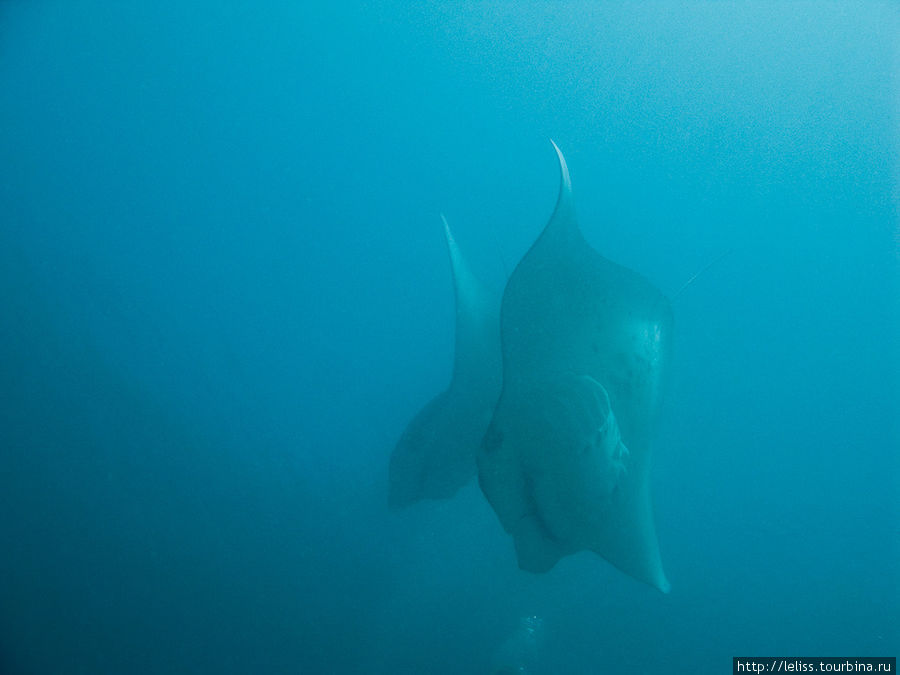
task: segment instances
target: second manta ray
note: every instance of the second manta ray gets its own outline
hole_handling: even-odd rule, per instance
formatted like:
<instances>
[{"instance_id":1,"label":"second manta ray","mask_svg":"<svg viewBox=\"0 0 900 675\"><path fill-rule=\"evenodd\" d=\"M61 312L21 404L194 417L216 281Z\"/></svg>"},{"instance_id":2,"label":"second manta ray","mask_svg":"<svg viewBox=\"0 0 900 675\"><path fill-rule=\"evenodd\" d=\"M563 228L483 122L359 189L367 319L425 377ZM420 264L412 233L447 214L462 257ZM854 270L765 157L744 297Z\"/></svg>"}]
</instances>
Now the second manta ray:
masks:
<instances>
[{"instance_id":1,"label":"second manta ray","mask_svg":"<svg viewBox=\"0 0 900 675\"><path fill-rule=\"evenodd\" d=\"M456 308L456 333L453 375L449 387L430 401L410 422L393 452L390 463L389 505L396 508L405 507L425 498L434 499L450 498L476 474L475 456L488 424L500 390L499 315L499 297L487 292L468 267L446 221L442 216L454 284Z\"/></svg>"},{"instance_id":2,"label":"second manta ray","mask_svg":"<svg viewBox=\"0 0 900 675\"><path fill-rule=\"evenodd\" d=\"M561 557L583 550L593 550L625 573L666 593L670 589L660 559L650 496L651 441L657 423L671 350L673 316L669 302L646 278L601 256L584 239L574 215L569 171L556 144L562 182L555 210L540 236L516 268L506 286L501 307L503 377L502 392L477 458L480 485L506 531L513 537L520 568L534 572L549 571Z\"/></svg>"}]
</instances>

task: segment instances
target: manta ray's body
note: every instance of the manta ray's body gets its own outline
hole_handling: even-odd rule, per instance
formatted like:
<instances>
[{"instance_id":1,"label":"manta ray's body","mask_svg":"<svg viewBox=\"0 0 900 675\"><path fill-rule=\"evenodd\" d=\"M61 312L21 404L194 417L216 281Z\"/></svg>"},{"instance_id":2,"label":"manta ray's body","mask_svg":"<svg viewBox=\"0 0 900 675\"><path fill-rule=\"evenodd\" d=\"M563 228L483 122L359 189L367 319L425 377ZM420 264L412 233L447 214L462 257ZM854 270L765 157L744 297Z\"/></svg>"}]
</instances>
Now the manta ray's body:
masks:
<instances>
[{"instance_id":1,"label":"manta ray's body","mask_svg":"<svg viewBox=\"0 0 900 675\"><path fill-rule=\"evenodd\" d=\"M503 390L478 456L479 483L506 531L513 535L520 567L535 572L547 571L563 556L582 550L595 551L621 570L666 592L669 587L660 560L651 504L649 482L651 440L656 426L671 348L672 314L668 300L643 277L602 257L583 238L574 215L569 174L563 157L556 144L562 181L557 206L544 231L513 272L502 298L501 319Z\"/></svg>"},{"instance_id":2,"label":"manta ray's body","mask_svg":"<svg viewBox=\"0 0 900 675\"><path fill-rule=\"evenodd\" d=\"M501 361L499 343L499 296L487 292L468 267L444 218L444 228L452 269L456 303L456 332L453 374L449 387L426 404L407 426L391 457L390 472L389 504L393 507L404 507L424 498L437 499L451 497L476 474L476 456L500 391L501 381Z\"/></svg>"}]
</instances>

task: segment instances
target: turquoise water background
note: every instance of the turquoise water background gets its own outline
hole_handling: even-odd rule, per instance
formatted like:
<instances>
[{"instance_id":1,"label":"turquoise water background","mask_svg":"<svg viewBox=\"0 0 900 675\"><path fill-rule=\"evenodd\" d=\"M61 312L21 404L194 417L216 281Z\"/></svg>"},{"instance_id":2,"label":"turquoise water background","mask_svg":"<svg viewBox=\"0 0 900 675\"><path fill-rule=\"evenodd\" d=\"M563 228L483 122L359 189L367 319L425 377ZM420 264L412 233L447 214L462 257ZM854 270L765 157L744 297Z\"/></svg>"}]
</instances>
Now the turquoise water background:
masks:
<instances>
[{"instance_id":1,"label":"turquoise water background","mask_svg":"<svg viewBox=\"0 0 900 675\"><path fill-rule=\"evenodd\" d=\"M520 657L530 673L726 673L735 655L897 656L900 646L900 5L893 2L524 2L174 3L34 0L0 4L0 673L479 673ZM567 155L582 230L604 256L640 272L671 297L697 271L726 254L675 298L675 363L654 458L653 487L661 549L672 592L662 596L586 552L566 559L545 576L518 571L512 545L474 481L452 500L387 510L387 460L407 421L449 380L453 349L453 290L438 214L445 213L473 267L495 293L550 216L559 184L551 136ZM523 618L537 616L539 631L522 635Z\"/></svg>"}]
</instances>

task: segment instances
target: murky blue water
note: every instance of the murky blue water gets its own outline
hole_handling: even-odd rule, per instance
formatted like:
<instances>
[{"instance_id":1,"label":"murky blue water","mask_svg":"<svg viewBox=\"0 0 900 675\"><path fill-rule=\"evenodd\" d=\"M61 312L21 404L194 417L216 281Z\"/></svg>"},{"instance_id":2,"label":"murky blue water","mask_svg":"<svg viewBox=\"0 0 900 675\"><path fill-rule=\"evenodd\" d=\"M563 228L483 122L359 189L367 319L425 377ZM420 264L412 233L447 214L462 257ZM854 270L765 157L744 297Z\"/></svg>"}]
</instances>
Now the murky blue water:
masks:
<instances>
[{"instance_id":1,"label":"murky blue water","mask_svg":"<svg viewBox=\"0 0 900 675\"><path fill-rule=\"evenodd\" d=\"M900 646L900 257L900 166L900 7L895 3L577 3L509 2L262 3L119 3L45 1L0 3L0 671L4 673L480 673L517 659L533 673L730 672L732 655L896 655ZM387 511L387 460L408 419L449 380L453 346L453 293L438 213L445 212L472 265L496 293L553 210L558 177L550 136L567 153L581 228L602 254L643 274L670 296L695 273L730 251L675 298L675 366L654 458L653 487L661 551L673 592L667 596L630 579L591 553L566 558L545 576L518 571L512 544L474 481L452 500Z\"/></svg>"}]
</instances>

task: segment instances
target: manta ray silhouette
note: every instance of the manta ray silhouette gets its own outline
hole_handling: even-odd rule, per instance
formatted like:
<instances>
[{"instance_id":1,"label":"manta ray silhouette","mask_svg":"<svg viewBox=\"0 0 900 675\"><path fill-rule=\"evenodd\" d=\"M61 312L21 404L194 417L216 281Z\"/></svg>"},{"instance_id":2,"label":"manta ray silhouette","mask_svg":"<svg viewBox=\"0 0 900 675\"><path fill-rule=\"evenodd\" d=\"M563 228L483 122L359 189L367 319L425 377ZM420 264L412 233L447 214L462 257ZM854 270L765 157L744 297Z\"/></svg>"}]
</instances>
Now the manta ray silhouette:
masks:
<instances>
[{"instance_id":1,"label":"manta ray silhouette","mask_svg":"<svg viewBox=\"0 0 900 675\"><path fill-rule=\"evenodd\" d=\"M548 571L562 557L583 550L593 550L625 573L668 593L669 587L660 559L650 497L651 442L657 422L671 351L672 313L669 301L644 277L599 255L584 239L575 217L569 172L561 152L554 142L562 179L556 207L541 235L518 264L505 287L501 309L502 392L477 456L479 483L505 530L513 536L520 568L534 572Z\"/></svg>"},{"instance_id":2,"label":"manta ray silhouette","mask_svg":"<svg viewBox=\"0 0 900 675\"><path fill-rule=\"evenodd\" d=\"M389 505L395 508L408 506L424 498L437 499L451 497L476 474L476 455L500 392L501 380L501 362L499 340L499 294L489 294L469 268L442 214L445 236L450 259L455 292L456 312L455 354L452 379L447 389L429 401L407 426L392 454L389 472Z\"/></svg>"}]
</instances>

